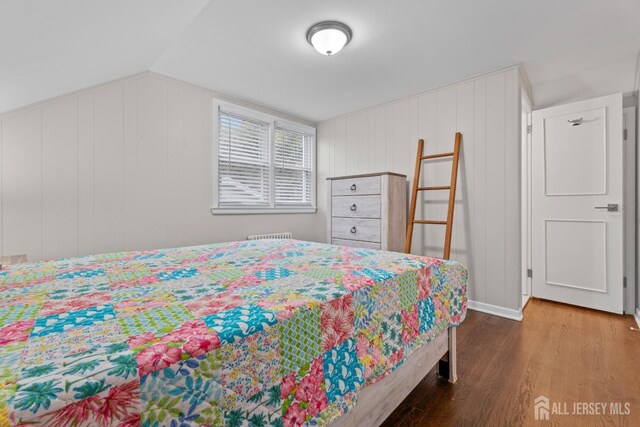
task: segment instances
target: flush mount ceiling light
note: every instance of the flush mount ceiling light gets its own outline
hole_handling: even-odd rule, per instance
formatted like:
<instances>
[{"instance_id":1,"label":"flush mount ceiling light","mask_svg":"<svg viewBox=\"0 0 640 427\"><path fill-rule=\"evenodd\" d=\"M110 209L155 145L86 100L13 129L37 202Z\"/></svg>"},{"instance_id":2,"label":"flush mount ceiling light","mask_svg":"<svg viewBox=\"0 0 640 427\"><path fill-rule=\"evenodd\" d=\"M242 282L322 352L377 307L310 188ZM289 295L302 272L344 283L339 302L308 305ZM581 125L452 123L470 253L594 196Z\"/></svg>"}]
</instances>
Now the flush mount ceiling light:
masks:
<instances>
[{"instance_id":1,"label":"flush mount ceiling light","mask_svg":"<svg viewBox=\"0 0 640 427\"><path fill-rule=\"evenodd\" d=\"M307 32L307 41L321 54L329 56L334 55L344 48L344 47L351 40L352 34L351 29L346 25L340 22L334 21L323 21L312 26Z\"/></svg>"}]
</instances>

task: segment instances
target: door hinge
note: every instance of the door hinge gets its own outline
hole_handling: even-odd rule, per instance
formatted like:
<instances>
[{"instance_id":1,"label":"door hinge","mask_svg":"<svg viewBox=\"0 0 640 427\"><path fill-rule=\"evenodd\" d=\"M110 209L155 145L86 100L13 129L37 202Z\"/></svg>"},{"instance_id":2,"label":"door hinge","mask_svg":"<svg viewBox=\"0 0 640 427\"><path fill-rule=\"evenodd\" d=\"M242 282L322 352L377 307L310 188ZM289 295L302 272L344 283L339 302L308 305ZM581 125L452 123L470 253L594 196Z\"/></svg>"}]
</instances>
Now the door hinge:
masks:
<instances>
[{"instance_id":1,"label":"door hinge","mask_svg":"<svg viewBox=\"0 0 640 427\"><path fill-rule=\"evenodd\" d=\"M527 269L527 278L533 278L533 270L531 269Z\"/></svg>"},{"instance_id":2,"label":"door hinge","mask_svg":"<svg viewBox=\"0 0 640 427\"><path fill-rule=\"evenodd\" d=\"M532 134L532 125L527 125L527 134Z\"/></svg>"},{"instance_id":3,"label":"door hinge","mask_svg":"<svg viewBox=\"0 0 640 427\"><path fill-rule=\"evenodd\" d=\"M627 288L627 277L623 277L623 288Z\"/></svg>"},{"instance_id":4,"label":"door hinge","mask_svg":"<svg viewBox=\"0 0 640 427\"><path fill-rule=\"evenodd\" d=\"M624 129L623 132L623 140L626 141L628 137L628 133L627 129Z\"/></svg>"}]
</instances>

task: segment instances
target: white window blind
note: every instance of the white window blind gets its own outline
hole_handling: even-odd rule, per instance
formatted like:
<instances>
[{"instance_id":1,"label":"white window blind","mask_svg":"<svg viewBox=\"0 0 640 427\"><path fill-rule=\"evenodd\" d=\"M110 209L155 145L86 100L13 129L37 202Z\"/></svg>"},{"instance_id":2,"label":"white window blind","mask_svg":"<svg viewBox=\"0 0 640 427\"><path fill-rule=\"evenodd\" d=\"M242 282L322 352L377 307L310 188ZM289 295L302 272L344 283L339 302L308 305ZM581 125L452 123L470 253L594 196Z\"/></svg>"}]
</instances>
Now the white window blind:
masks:
<instances>
[{"instance_id":1,"label":"white window blind","mask_svg":"<svg viewBox=\"0 0 640 427\"><path fill-rule=\"evenodd\" d=\"M270 206L270 124L233 114L219 111L218 165L218 182L219 206Z\"/></svg>"},{"instance_id":2,"label":"white window blind","mask_svg":"<svg viewBox=\"0 0 640 427\"><path fill-rule=\"evenodd\" d=\"M292 130L280 127L275 127L275 205L286 205L311 206L313 202L312 197L312 176L313 172L312 157L312 136Z\"/></svg>"},{"instance_id":3,"label":"white window blind","mask_svg":"<svg viewBox=\"0 0 640 427\"><path fill-rule=\"evenodd\" d=\"M280 120L270 115L221 102L217 106L217 137L214 198L213 213L292 212L315 212L315 129L306 126Z\"/></svg>"}]
</instances>

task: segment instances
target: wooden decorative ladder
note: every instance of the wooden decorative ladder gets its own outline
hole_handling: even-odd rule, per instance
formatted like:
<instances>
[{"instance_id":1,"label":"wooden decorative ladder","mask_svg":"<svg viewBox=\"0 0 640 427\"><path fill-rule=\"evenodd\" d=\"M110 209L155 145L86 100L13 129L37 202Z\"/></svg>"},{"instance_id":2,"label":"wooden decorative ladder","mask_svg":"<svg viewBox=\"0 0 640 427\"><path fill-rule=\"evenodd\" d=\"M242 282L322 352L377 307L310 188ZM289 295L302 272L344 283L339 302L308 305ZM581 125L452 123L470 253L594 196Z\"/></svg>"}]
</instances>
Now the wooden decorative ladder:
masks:
<instances>
[{"instance_id":1,"label":"wooden decorative ladder","mask_svg":"<svg viewBox=\"0 0 640 427\"><path fill-rule=\"evenodd\" d=\"M424 140L420 138L418 145L413 182L412 192L406 241L405 244L405 253L410 253L412 241L413 228L414 224L423 224L446 225L445 239L442 259L449 259L450 255L454 210L458 168L461 137L461 133L457 132L455 136L454 151L450 152L423 156ZM436 191L438 190L449 190L448 212L446 221L436 220L416 220L415 216L418 193L420 191ZM429 160L442 158L453 157L451 176L451 181L449 186L441 186L419 187L421 169L423 160Z\"/></svg>"}]
</instances>

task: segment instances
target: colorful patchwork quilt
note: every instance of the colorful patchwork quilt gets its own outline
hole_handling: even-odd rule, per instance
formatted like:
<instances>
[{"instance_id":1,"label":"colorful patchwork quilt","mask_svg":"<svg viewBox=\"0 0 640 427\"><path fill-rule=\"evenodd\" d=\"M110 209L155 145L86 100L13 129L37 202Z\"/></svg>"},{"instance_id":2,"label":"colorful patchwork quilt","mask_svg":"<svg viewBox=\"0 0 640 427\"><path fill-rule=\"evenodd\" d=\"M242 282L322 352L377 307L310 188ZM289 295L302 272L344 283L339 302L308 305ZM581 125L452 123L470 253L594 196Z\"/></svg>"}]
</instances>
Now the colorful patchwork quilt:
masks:
<instances>
[{"instance_id":1,"label":"colorful patchwork quilt","mask_svg":"<svg viewBox=\"0 0 640 427\"><path fill-rule=\"evenodd\" d=\"M358 391L391 373L416 348L463 321L466 310L466 269L454 262L395 253L289 240L264 240L239 242L173 249L109 254L11 266L0 272L0 425L87 426L272 426L323 425L332 422L356 404Z\"/></svg>"}]
</instances>

